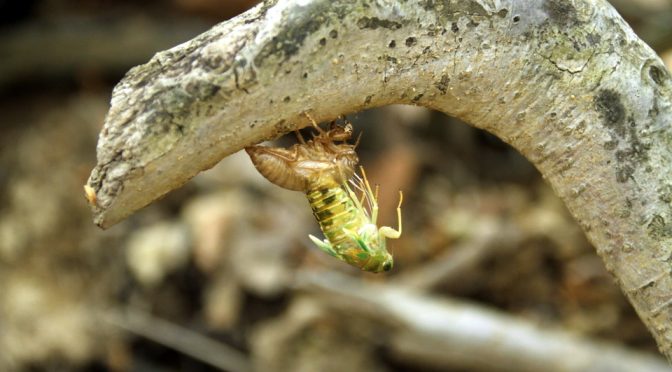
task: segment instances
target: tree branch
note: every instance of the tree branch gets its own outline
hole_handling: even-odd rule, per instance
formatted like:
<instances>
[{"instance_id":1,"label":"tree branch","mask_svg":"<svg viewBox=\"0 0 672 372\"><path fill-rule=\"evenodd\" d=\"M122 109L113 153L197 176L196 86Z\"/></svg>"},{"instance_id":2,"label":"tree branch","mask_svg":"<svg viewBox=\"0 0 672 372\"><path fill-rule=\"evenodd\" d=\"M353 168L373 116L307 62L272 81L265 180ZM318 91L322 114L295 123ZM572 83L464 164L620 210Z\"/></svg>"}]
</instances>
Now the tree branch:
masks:
<instances>
[{"instance_id":1,"label":"tree branch","mask_svg":"<svg viewBox=\"0 0 672 372\"><path fill-rule=\"evenodd\" d=\"M168 321L153 316L141 310L133 308L128 308L124 310L111 311L103 315L104 320L122 329L176 350L197 360L223 371L244 372L251 371L250 363L244 354L225 344Z\"/></svg>"},{"instance_id":2,"label":"tree branch","mask_svg":"<svg viewBox=\"0 0 672 372\"><path fill-rule=\"evenodd\" d=\"M271 0L236 18L219 25L191 41L156 55L148 64L132 69L115 89L110 110L98 144L98 163L88 183L95 195L95 222L107 228L245 146L309 124L301 113L309 110L317 120L328 120L343 114L393 103L416 104L443 111L499 136L531 160L569 207L668 358L672 357L672 208L672 80L657 55L639 39L605 0L483 0L402 2L382 0Z\"/></svg>"},{"instance_id":3,"label":"tree branch","mask_svg":"<svg viewBox=\"0 0 672 372\"><path fill-rule=\"evenodd\" d=\"M318 295L322 301L350 316L354 313L364 317L370 317L373 322L386 324L391 330L385 338L394 356L401 359L419 361L441 369L451 368L482 371L642 371L669 371L669 365L661 358L644 353L632 351L615 344L593 340L566 331L542 327L493 310L447 298L434 298L407 289L357 280L335 273L299 271L294 288Z\"/></svg>"}]
</instances>

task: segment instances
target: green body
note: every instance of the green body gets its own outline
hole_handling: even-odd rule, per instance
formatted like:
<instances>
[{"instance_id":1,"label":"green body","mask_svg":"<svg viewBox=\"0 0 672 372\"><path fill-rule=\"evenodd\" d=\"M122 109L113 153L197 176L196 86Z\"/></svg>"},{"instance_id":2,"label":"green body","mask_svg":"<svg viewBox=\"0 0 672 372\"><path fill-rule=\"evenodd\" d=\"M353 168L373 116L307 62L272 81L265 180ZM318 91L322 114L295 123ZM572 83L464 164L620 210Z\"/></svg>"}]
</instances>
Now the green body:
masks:
<instances>
[{"instance_id":1,"label":"green body","mask_svg":"<svg viewBox=\"0 0 672 372\"><path fill-rule=\"evenodd\" d=\"M260 146L252 146L245 149L259 172L271 182L286 189L305 192L316 218L326 238L322 241L311 235L310 239L322 250L331 255L363 270L373 272L389 271L393 265L392 255L386 251L386 238L398 239L401 234L401 203L403 196L400 191L400 203L397 209L399 231L387 226L377 227L376 222L378 211L377 193L372 190L365 174L364 169L360 167L361 177L355 173L354 168L358 161L354 145L343 143L334 143L334 141L346 141L352 133L352 127L335 127L324 133L314 122L320 133L307 143L299 136L300 143L288 149ZM361 192L359 196L350 188L349 183Z\"/></svg>"},{"instance_id":2,"label":"green body","mask_svg":"<svg viewBox=\"0 0 672 372\"><path fill-rule=\"evenodd\" d=\"M345 185L334 184L327 186L323 185L309 189L306 193L309 202L315 216L326 238L323 242L311 235L311 240L323 251L363 270L374 272L389 271L393 265L392 255L386 251L385 238L379 234L376 226L365 209L361 206L354 193Z\"/></svg>"}]
</instances>

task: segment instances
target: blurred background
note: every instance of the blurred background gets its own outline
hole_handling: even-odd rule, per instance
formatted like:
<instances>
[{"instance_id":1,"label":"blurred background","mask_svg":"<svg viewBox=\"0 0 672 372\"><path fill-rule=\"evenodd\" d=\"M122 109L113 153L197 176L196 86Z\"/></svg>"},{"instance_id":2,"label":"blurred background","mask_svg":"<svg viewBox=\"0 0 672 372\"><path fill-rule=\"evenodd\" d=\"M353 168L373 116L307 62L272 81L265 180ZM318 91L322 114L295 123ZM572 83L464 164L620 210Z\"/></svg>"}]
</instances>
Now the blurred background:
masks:
<instances>
[{"instance_id":1,"label":"blurred background","mask_svg":"<svg viewBox=\"0 0 672 372\"><path fill-rule=\"evenodd\" d=\"M93 225L82 187L95 163L95 146L113 87L130 67L148 61L155 52L174 46L255 5L251 0L23 0L0 0L0 284L0 371L468 371L533 370L538 350L522 342L501 353L486 335L530 330L533 345L550 345L559 342L589 350L608 350L658 361L654 342L563 205L529 162L496 138L436 112L409 106L392 106L348 116L357 131L365 130L358 153L373 183L380 184L382 223L395 227L398 190L404 190L404 235L390 244L396 263L390 274L365 274L312 248L307 234L320 234L303 194L277 188L258 175L246 155L239 153L111 229L102 231ZM613 0L615 6L643 39L672 64L672 2L665 0ZM468 313L471 324L450 321Z\"/></svg>"}]
</instances>

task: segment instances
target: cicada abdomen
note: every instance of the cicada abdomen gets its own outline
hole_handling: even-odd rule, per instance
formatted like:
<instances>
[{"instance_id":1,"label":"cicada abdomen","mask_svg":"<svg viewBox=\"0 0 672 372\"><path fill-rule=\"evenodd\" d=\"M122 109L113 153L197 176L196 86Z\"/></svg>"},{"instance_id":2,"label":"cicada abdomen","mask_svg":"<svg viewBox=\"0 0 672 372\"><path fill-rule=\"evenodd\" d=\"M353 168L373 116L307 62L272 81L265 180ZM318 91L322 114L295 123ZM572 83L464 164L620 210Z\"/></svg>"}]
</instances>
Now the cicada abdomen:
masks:
<instances>
[{"instance_id":1,"label":"cicada abdomen","mask_svg":"<svg viewBox=\"0 0 672 372\"><path fill-rule=\"evenodd\" d=\"M294 145L288 149L259 146L248 147L246 150L258 171L271 182L281 187L305 193L317 221L326 239L322 240L310 235L310 239L323 251L363 270L374 272L389 271L393 265L392 255L386 250L385 238L398 238L401 233L401 198L397 209L399 229L398 231L386 226L378 228L376 222L378 209L377 196L372 190L362 167L362 178L355 174L355 167L358 162L355 145L347 143L352 134L352 127L349 123L344 127L333 126L327 131L321 130L313 120L314 125L318 130L318 134L306 142L299 136L300 143ZM354 191L353 187L361 192L361 197Z\"/></svg>"}]
</instances>

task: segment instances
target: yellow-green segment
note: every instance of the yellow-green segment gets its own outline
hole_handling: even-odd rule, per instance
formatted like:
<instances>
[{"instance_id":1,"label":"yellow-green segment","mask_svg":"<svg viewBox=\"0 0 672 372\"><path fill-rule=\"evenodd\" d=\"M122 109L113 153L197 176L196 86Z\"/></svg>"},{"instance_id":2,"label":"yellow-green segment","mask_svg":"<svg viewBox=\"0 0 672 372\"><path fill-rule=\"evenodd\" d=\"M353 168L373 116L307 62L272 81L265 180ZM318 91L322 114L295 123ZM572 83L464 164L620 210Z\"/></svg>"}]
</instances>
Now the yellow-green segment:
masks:
<instances>
[{"instance_id":1,"label":"yellow-green segment","mask_svg":"<svg viewBox=\"0 0 672 372\"><path fill-rule=\"evenodd\" d=\"M323 251L361 269L374 272L389 271L393 265L392 257L385 248L385 238L379 236L377 228L364 208L353 198L354 193L345 185L332 184L326 187L322 185L308 190L306 194L314 215L327 240L321 241L311 235L310 239Z\"/></svg>"}]
</instances>

